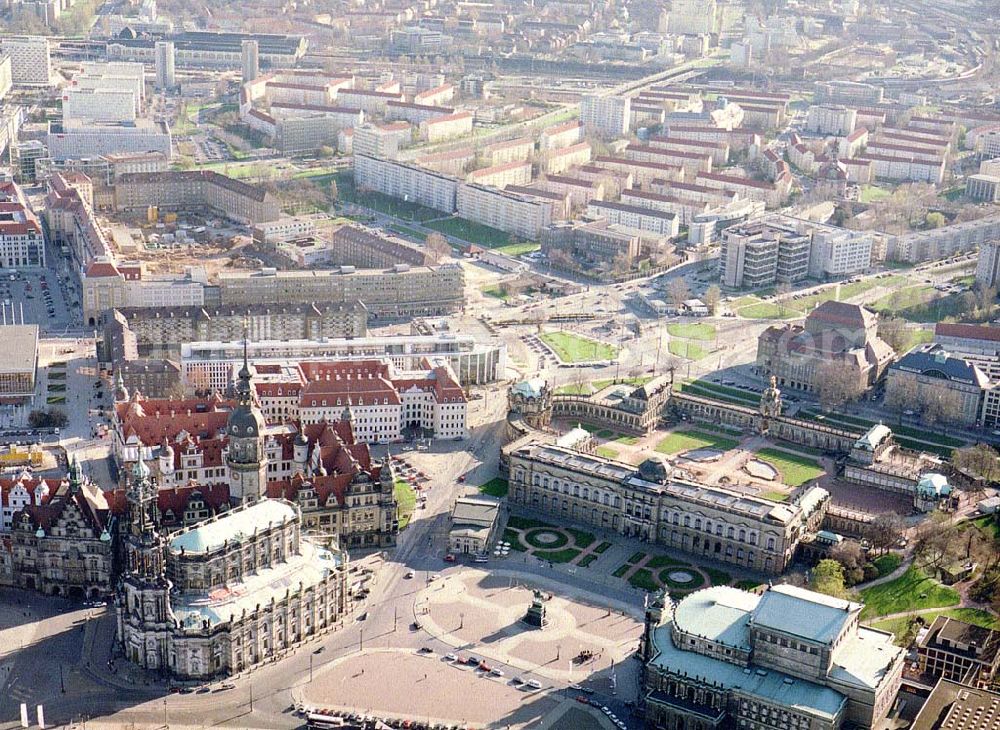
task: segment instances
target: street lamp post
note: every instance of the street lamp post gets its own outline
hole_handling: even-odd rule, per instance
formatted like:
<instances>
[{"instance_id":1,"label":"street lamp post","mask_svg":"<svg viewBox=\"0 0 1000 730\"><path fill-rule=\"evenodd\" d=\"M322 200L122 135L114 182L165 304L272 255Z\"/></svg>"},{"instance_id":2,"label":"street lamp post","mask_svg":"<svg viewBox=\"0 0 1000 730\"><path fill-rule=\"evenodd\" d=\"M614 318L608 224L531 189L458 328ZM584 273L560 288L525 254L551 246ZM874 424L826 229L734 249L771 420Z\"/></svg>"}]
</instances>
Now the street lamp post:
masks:
<instances>
[{"instance_id":1,"label":"street lamp post","mask_svg":"<svg viewBox=\"0 0 1000 730\"><path fill-rule=\"evenodd\" d=\"M309 682L311 683L313 680L313 656L314 655L310 654L309 659Z\"/></svg>"},{"instance_id":2,"label":"street lamp post","mask_svg":"<svg viewBox=\"0 0 1000 730\"><path fill-rule=\"evenodd\" d=\"M460 630L464 628L464 613L460 613L460 624L459 628Z\"/></svg>"}]
</instances>

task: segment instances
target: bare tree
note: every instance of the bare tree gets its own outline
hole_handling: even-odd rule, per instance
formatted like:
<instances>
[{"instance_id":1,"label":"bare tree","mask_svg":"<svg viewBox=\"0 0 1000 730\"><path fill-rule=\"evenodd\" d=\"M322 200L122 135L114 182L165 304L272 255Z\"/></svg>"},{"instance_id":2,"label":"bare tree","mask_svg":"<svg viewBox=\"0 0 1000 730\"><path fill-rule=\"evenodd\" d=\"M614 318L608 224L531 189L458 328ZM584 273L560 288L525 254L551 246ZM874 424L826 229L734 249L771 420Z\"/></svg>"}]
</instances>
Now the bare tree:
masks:
<instances>
[{"instance_id":1,"label":"bare tree","mask_svg":"<svg viewBox=\"0 0 1000 730\"><path fill-rule=\"evenodd\" d=\"M918 401L921 408L922 420L929 425L953 422L959 420L957 416L961 412L963 398L961 394L949 388L922 386L920 390Z\"/></svg>"},{"instance_id":2,"label":"bare tree","mask_svg":"<svg viewBox=\"0 0 1000 730\"><path fill-rule=\"evenodd\" d=\"M846 585L851 586L861 581L864 575L863 568L866 561L866 556L860 544L853 540L845 540L832 548L830 554L831 558L841 564Z\"/></svg>"},{"instance_id":3,"label":"bare tree","mask_svg":"<svg viewBox=\"0 0 1000 730\"><path fill-rule=\"evenodd\" d=\"M451 248L444 236L438 232L433 232L426 237L425 242L425 263L430 264L438 264L443 259L451 254Z\"/></svg>"},{"instance_id":4,"label":"bare tree","mask_svg":"<svg viewBox=\"0 0 1000 730\"><path fill-rule=\"evenodd\" d=\"M896 545L902 536L905 528L905 524L901 517L893 513L884 513L875 516L864 531L865 536L869 541L874 549L880 552L884 552Z\"/></svg>"},{"instance_id":5,"label":"bare tree","mask_svg":"<svg viewBox=\"0 0 1000 730\"><path fill-rule=\"evenodd\" d=\"M829 361L817 368L816 380L821 406L828 411L854 400L862 394L863 389L855 373L841 363Z\"/></svg>"},{"instance_id":6,"label":"bare tree","mask_svg":"<svg viewBox=\"0 0 1000 730\"><path fill-rule=\"evenodd\" d=\"M964 448L955 450L952 455L952 463L954 468L974 479L975 492L981 492L986 484L1000 481L1000 459L996 450L988 444L978 444Z\"/></svg>"},{"instance_id":7,"label":"bare tree","mask_svg":"<svg viewBox=\"0 0 1000 730\"><path fill-rule=\"evenodd\" d=\"M906 350L911 338L906 321L898 317L885 317L879 319L878 328L878 335L898 353L900 353Z\"/></svg>"},{"instance_id":8,"label":"bare tree","mask_svg":"<svg viewBox=\"0 0 1000 730\"><path fill-rule=\"evenodd\" d=\"M926 565L934 567L939 567L952 561L959 553L961 547L955 539L959 530L950 520L949 516L942 512L938 512L933 514L917 528L913 542L914 555Z\"/></svg>"},{"instance_id":9,"label":"bare tree","mask_svg":"<svg viewBox=\"0 0 1000 730\"><path fill-rule=\"evenodd\" d=\"M690 298L690 290L684 279L680 277L675 277L669 281L667 288L667 294L669 302L676 308L680 308L684 301Z\"/></svg>"},{"instance_id":10,"label":"bare tree","mask_svg":"<svg viewBox=\"0 0 1000 730\"><path fill-rule=\"evenodd\" d=\"M707 288L703 296L703 301L711 314L716 314L722 298L721 288L717 285L713 284Z\"/></svg>"},{"instance_id":11,"label":"bare tree","mask_svg":"<svg viewBox=\"0 0 1000 730\"><path fill-rule=\"evenodd\" d=\"M886 389L885 406L898 413L915 408L919 394L919 386L916 381L908 377L895 376L888 380Z\"/></svg>"}]
</instances>

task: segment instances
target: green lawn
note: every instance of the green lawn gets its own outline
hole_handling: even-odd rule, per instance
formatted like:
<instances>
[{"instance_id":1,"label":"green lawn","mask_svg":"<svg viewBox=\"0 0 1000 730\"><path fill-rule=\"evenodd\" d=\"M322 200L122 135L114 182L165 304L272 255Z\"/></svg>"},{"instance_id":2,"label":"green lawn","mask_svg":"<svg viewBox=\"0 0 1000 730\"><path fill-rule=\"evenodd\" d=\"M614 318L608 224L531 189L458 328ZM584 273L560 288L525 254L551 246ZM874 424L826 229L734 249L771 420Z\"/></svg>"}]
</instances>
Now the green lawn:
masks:
<instances>
[{"instance_id":1,"label":"green lawn","mask_svg":"<svg viewBox=\"0 0 1000 730\"><path fill-rule=\"evenodd\" d=\"M706 341L714 340L716 336L716 328L710 324L700 323L689 323L685 324L674 324L668 325L667 330L670 335L674 337Z\"/></svg>"},{"instance_id":2,"label":"green lawn","mask_svg":"<svg viewBox=\"0 0 1000 730\"><path fill-rule=\"evenodd\" d=\"M540 250L541 245L537 243L527 242L515 243L499 246L493 249L499 252L511 256L519 256Z\"/></svg>"},{"instance_id":3,"label":"green lawn","mask_svg":"<svg viewBox=\"0 0 1000 730\"><path fill-rule=\"evenodd\" d=\"M618 567L612 574L615 577L621 578L631 569L631 565L626 564Z\"/></svg>"},{"instance_id":4,"label":"green lawn","mask_svg":"<svg viewBox=\"0 0 1000 730\"><path fill-rule=\"evenodd\" d=\"M912 610L953 606L959 603L960 599L958 592L951 588L944 586L926 575L922 569L912 565L903 575L891 581L864 589L860 594L865 607L862 613L863 620Z\"/></svg>"},{"instance_id":5,"label":"green lawn","mask_svg":"<svg viewBox=\"0 0 1000 730\"><path fill-rule=\"evenodd\" d=\"M426 235L420 231L411 227L400 224L390 224L389 227L393 232L411 241L422 244L426 241Z\"/></svg>"},{"instance_id":6,"label":"green lawn","mask_svg":"<svg viewBox=\"0 0 1000 730\"><path fill-rule=\"evenodd\" d=\"M636 436L624 435L616 435L614 439L615 442L625 445L634 445L638 443L640 439Z\"/></svg>"},{"instance_id":7,"label":"green lawn","mask_svg":"<svg viewBox=\"0 0 1000 730\"><path fill-rule=\"evenodd\" d=\"M529 518L513 515L508 518L507 524L510 528L522 530L526 530L536 528L549 528L553 527L551 524Z\"/></svg>"},{"instance_id":8,"label":"green lawn","mask_svg":"<svg viewBox=\"0 0 1000 730\"><path fill-rule=\"evenodd\" d=\"M757 406L760 399L760 395L748 391L700 380L681 384L680 388L681 392L689 392L695 395L746 405Z\"/></svg>"},{"instance_id":9,"label":"green lawn","mask_svg":"<svg viewBox=\"0 0 1000 730\"><path fill-rule=\"evenodd\" d=\"M496 248L509 245L513 243L511 234L482 224L457 217L449 217L425 222L424 225L447 235L487 248Z\"/></svg>"},{"instance_id":10,"label":"green lawn","mask_svg":"<svg viewBox=\"0 0 1000 730\"><path fill-rule=\"evenodd\" d=\"M416 506L416 493L409 483L401 479L396 479L394 487L394 493L397 503L397 512L400 530L404 529L409 523Z\"/></svg>"},{"instance_id":11,"label":"green lawn","mask_svg":"<svg viewBox=\"0 0 1000 730\"><path fill-rule=\"evenodd\" d=\"M500 498L506 497L508 493L508 481L498 477L492 479L485 483L479 486L479 491L484 494Z\"/></svg>"},{"instance_id":12,"label":"green lawn","mask_svg":"<svg viewBox=\"0 0 1000 730\"><path fill-rule=\"evenodd\" d=\"M977 517L969 523L982 532L987 538L995 539L1000 536L1000 520L996 514Z\"/></svg>"},{"instance_id":13,"label":"green lawn","mask_svg":"<svg viewBox=\"0 0 1000 730\"><path fill-rule=\"evenodd\" d=\"M482 293L488 296L503 300L509 299L509 295L498 286L494 285L493 286L489 286L482 289Z\"/></svg>"},{"instance_id":14,"label":"green lawn","mask_svg":"<svg viewBox=\"0 0 1000 730\"><path fill-rule=\"evenodd\" d=\"M647 557L646 552L638 551L633 553L630 557L627 562L632 565L634 565L640 562Z\"/></svg>"},{"instance_id":15,"label":"green lawn","mask_svg":"<svg viewBox=\"0 0 1000 730\"><path fill-rule=\"evenodd\" d=\"M605 379L597 380L586 383L571 384L558 387L555 391L556 394L583 395L590 395L597 392L615 383L637 387L645 384L654 378L648 376L635 377L616 380L612 379Z\"/></svg>"},{"instance_id":16,"label":"green lawn","mask_svg":"<svg viewBox=\"0 0 1000 730\"><path fill-rule=\"evenodd\" d=\"M65 396L48 396L46 400L47 404L51 405L64 404L66 400Z\"/></svg>"},{"instance_id":17,"label":"green lawn","mask_svg":"<svg viewBox=\"0 0 1000 730\"><path fill-rule=\"evenodd\" d=\"M50 370L47 375L49 380L66 380L67 374L64 370L54 371Z\"/></svg>"},{"instance_id":18,"label":"green lawn","mask_svg":"<svg viewBox=\"0 0 1000 730\"><path fill-rule=\"evenodd\" d=\"M908 616L871 623L872 628L889 632L895 635L897 640L912 639L916 632L910 625L919 617L929 626L937 616L942 615L971 624L993 629L1000 630L1000 620L994 615L984 610L967 607L924 612L914 616ZM896 641L901 645L909 641Z\"/></svg>"},{"instance_id":19,"label":"green lawn","mask_svg":"<svg viewBox=\"0 0 1000 730\"><path fill-rule=\"evenodd\" d=\"M653 576L652 572L644 568L640 568L629 577L628 582L635 587L651 592L659 591L660 586Z\"/></svg>"},{"instance_id":20,"label":"green lawn","mask_svg":"<svg viewBox=\"0 0 1000 730\"><path fill-rule=\"evenodd\" d=\"M527 549L520 541L519 534L517 531L508 528L503 531L503 541L510 543L511 549L515 551L522 552L526 551Z\"/></svg>"},{"instance_id":21,"label":"green lawn","mask_svg":"<svg viewBox=\"0 0 1000 730\"><path fill-rule=\"evenodd\" d=\"M553 349L559 359L565 363L572 363L603 360L615 360L618 351L612 346L568 332L548 332L538 335L540 339Z\"/></svg>"},{"instance_id":22,"label":"green lawn","mask_svg":"<svg viewBox=\"0 0 1000 730\"><path fill-rule=\"evenodd\" d=\"M710 448L725 451L735 448L738 444L735 440L703 431L680 431L674 432L665 437L656 445L655 450L659 453L676 454L700 448Z\"/></svg>"},{"instance_id":23,"label":"green lawn","mask_svg":"<svg viewBox=\"0 0 1000 730\"><path fill-rule=\"evenodd\" d=\"M592 553L585 556L578 561L577 565L581 567L588 567L589 565L597 560L599 556Z\"/></svg>"},{"instance_id":24,"label":"green lawn","mask_svg":"<svg viewBox=\"0 0 1000 730\"><path fill-rule=\"evenodd\" d=\"M766 448L757 452L756 457L765 461L777 469L781 476L783 483L796 487L823 474L825 469L813 459L785 451L771 448Z\"/></svg>"},{"instance_id":25,"label":"green lawn","mask_svg":"<svg viewBox=\"0 0 1000 730\"><path fill-rule=\"evenodd\" d=\"M604 445L600 445L595 450L595 454L603 458L612 459L618 459L620 453L615 449Z\"/></svg>"},{"instance_id":26,"label":"green lawn","mask_svg":"<svg viewBox=\"0 0 1000 730\"><path fill-rule=\"evenodd\" d=\"M770 302L763 301L756 304L751 304L740 308L736 313L741 317L749 319L789 319L800 315L789 306L781 307Z\"/></svg>"},{"instance_id":27,"label":"green lawn","mask_svg":"<svg viewBox=\"0 0 1000 730\"><path fill-rule=\"evenodd\" d=\"M603 541L595 548L594 548L593 552L598 554L602 554L612 546L610 542Z\"/></svg>"},{"instance_id":28,"label":"green lawn","mask_svg":"<svg viewBox=\"0 0 1000 730\"><path fill-rule=\"evenodd\" d=\"M878 299L871 307L882 314L892 314L911 322L924 323L935 323L947 317L953 317L962 314L963 310L959 295L952 294L943 295L928 284L921 284L901 289Z\"/></svg>"},{"instance_id":29,"label":"green lawn","mask_svg":"<svg viewBox=\"0 0 1000 730\"><path fill-rule=\"evenodd\" d=\"M867 204L889 197L892 192L873 185L866 185L861 190L859 194L859 202Z\"/></svg>"},{"instance_id":30,"label":"green lawn","mask_svg":"<svg viewBox=\"0 0 1000 730\"><path fill-rule=\"evenodd\" d=\"M883 279L869 278L858 282L848 283L831 286L818 293L797 299L792 298L785 301L785 306L803 313L807 313L823 302L832 300L843 301L859 296L877 287L897 287L908 282L907 277L900 275L894 275Z\"/></svg>"},{"instance_id":31,"label":"green lawn","mask_svg":"<svg viewBox=\"0 0 1000 730\"><path fill-rule=\"evenodd\" d=\"M731 582L732 576L728 573L724 571L712 568L700 568L710 579L714 585L726 585Z\"/></svg>"},{"instance_id":32,"label":"green lawn","mask_svg":"<svg viewBox=\"0 0 1000 730\"><path fill-rule=\"evenodd\" d=\"M786 493L774 490L769 490L759 494L759 496L770 501L781 502L787 502L790 496Z\"/></svg>"},{"instance_id":33,"label":"green lawn","mask_svg":"<svg viewBox=\"0 0 1000 730\"><path fill-rule=\"evenodd\" d=\"M891 573L898 568L902 561L902 557L896 553L886 553L872 561L875 566L878 570L880 577Z\"/></svg>"},{"instance_id":34,"label":"green lawn","mask_svg":"<svg viewBox=\"0 0 1000 730\"><path fill-rule=\"evenodd\" d=\"M694 341L681 339L671 339L668 344L668 349L671 354L676 356L694 361L700 360L709 355L711 351L706 349L700 344Z\"/></svg>"},{"instance_id":35,"label":"green lawn","mask_svg":"<svg viewBox=\"0 0 1000 730\"><path fill-rule=\"evenodd\" d=\"M590 546L597 538L591 533L575 528L565 528L563 529L573 537L575 546L582 549Z\"/></svg>"},{"instance_id":36,"label":"green lawn","mask_svg":"<svg viewBox=\"0 0 1000 730\"><path fill-rule=\"evenodd\" d=\"M657 555L649 560L646 565L651 569L655 569L682 566L689 566L690 564L684 561L663 555Z\"/></svg>"}]
</instances>

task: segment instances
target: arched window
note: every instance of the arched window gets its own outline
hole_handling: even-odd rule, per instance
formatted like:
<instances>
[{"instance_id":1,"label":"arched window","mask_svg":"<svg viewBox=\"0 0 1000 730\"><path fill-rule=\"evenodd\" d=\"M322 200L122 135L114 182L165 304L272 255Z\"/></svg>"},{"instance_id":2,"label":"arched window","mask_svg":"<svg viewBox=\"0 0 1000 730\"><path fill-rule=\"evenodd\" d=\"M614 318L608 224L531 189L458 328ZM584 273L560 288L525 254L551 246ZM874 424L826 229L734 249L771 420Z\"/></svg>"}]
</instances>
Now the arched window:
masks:
<instances>
[{"instance_id":1,"label":"arched window","mask_svg":"<svg viewBox=\"0 0 1000 730\"><path fill-rule=\"evenodd\" d=\"M700 530L702 526L702 522L701 518L696 518L694 525L695 529Z\"/></svg>"},{"instance_id":2,"label":"arched window","mask_svg":"<svg viewBox=\"0 0 1000 730\"><path fill-rule=\"evenodd\" d=\"M739 532L739 539L741 542L746 541L746 530L742 528Z\"/></svg>"},{"instance_id":3,"label":"arched window","mask_svg":"<svg viewBox=\"0 0 1000 730\"><path fill-rule=\"evenodd\" d=\"M770 536L767 540L767 550L772 552L775 548L775 538Z\"/></svg>"},{"instance_id":4,"label":"arched window","mask_svg":"<svg viewBox=\"0 0 1000 730\"><path fill-rule=\"evenodd\" d=\"M727 537L731 539L735 536L735 531L734 527L730 526L727 530Z\"/></svg>"},{"instance_id":5,"label":"arched window","mask_svg":"<svg viewBox=\"0 0 1000 730\"><path fill-rule=\"evenodd\" d=\"M685 515L684 518L684 526L686 527L690 527L691 520L689 515Z\"/></svg>"}]
</instances>

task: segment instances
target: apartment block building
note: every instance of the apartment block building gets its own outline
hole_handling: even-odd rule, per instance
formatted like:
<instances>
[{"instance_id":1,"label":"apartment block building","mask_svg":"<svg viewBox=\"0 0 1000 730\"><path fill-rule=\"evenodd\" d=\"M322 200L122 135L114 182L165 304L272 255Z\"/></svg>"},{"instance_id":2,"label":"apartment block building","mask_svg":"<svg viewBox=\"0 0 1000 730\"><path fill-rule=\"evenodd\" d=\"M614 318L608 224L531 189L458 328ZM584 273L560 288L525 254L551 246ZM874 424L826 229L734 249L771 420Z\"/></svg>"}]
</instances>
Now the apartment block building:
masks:
<instances>
[{"instance_id":1,"label":"apartment block building","mask_svg":"<svg viewBox=\"0 0 1000 730\"><path fill-rule=\"evenodd\" d=\"M528 162L515 160L490 167L482 168L469 173L465 182L495 187L502 189L510 185L524 186L530 183L532 176L532 164Z\"/></svg>"},{"instance_id":2,"label":"apartment block building","mask_svg":"<svg viewBox=\"0 0 1000 730\"><path fill-rule=\"evenodd\" d=\"M405 163L381 159L355 153L354 160L355 185L362 190L372 190L401 199L420 204L449 214L455 211L459 180L453 177Z\"/></svg>"},{"instance_id":3,"label":"apartment block building","mask_svg":"<svg viewBox=\"0 0 1000 730\"><path fill-rule=\"evenodd\" d=\"M473 125L473 114L468 111L461 111L450 114L437 116L419 122L420 137L429 142L435 142L471 134Z\"/></svg>"},{"instance_id":4,"label":"apartment block building","mask_svg":"<svg viewBox=\"0 0 1000 730\"><path fill-rule=\"evenodd\" d=\"M580 121L583 125L585 134L591 134L602 139L616 139L626 136L630 128L631 118L631 99L626 97L591 95L587 95L582 98L580 105Z\"/></svg>"},{"instance_id":5,"label":"apartment block building","mask_svg":"<svg viewBox=\"0 0 1000 730\"><path fill-rule=\"evenodd\" d=\"M980 248L980 262L985 252L985 247L1000 238L1000 215L990 215L979 219L958 223L931 230L912 232L889 238L887 255L889 259L914 263L947 258L961 252L968 252ZM996 280L984 272L983 280Z\"/></svg>"},{"instance_id":6,"label":"apartment block building","mask_svg":"<svg viewBox=\"0 0 1000 730\"><path fill-rule=\"evenodd\" d=\"M422 104L417 104L401 101L391 100L386 102L385 118L390 121L404 120L418 127L423 122L439 117L449 116L455 114L457 110L453 108Z\"/></svg>"},{"instance_id":7,"label":"apartment block building","mask_svg":"<svg viewBox=\"0 0 1000 730\"><path fill-rule=\"evenodd\" d=\"M407 122L401 121L381 125L370 123L361 125L354 128L353 149L354 154L392 160L397 158L399 149L408 145L412 140L412 126Z\"/></svg>"},{"instance_id":8,"label":"apartment block building","mask_svg":"<svg viewBox=\"0 0 1000 730\"><path fill-rule=\"evenodd\" d=\"M735 192L748 199L763 202L769 208L778 208L786 202L791 192L792 176L787 172L778 176L773 182L760 181L747 177L738 177L732 174L704 172L698 174L694 183L715 189Z\"/></svg>"},{"instance_id":9,"label":"apartment block building","mask_svg":"<svg viewBox=\"0 0 1000 730\"><path fill-rule=\"evenodd\" d=\"M618 228L610 228L607 220L591 222L578 222L553 225L543 230L540 240L543 253L553 261L552 253L557 251L566 254L568 258L564 258L580 269L592 275L600 270L610 270L616 262L623 262L630 267L637 261L642 252L642 241L640 235Z\"/></svg>"},{"instance_id":10,"label":"apartment block building","mask_svg":"<svg viewBox=\"0 0 1000 730\"><path fill-rule=\"evenodd\" d=\"M623 154L626 159L648 162L655 162L668 165L679 166L684 170L686 178L694 178L699 172L711 172L713 164L711 155L703 152L682 151L631 143L626 148Z\"/></svg>"},{"instance_id":11,"label":"apartment block building","mask_svg":"<svg viewBox=\"0 0 1000 730\"><path fill-rule=\"evenodd\" d=\"M388 268L401 264L420 266L426 262L426 255L424 249L396 236L357 225L350 224L341 226L333 231L330 242L330 256L335 264L354 266L361 268Z\"/></svg>"},{"instance_id":12,"label":"apartment block building","mask_svg":"<svg viewBox=\"0 0 1000 730\"><path fill-rule=\"evenodd\" d=\"M534 149L534 141L526 136L517 139L502 141L489 145L482 150L482 155L488 162L492 166L518 161L528 161L532 156Z\"/></svg>"},{"instance_id":13,"label":"apartment block building","mask_svg":"<svg viewBox=\"0 0 1000 730\"><path fill-rule=\"evenodd\" d=\"M115 205L117 210L133 214L145 212L152 205L161 210L178 210L207 209L233 220L250 225L276 220L280 217L280 207L274 196L262 187L243 182L213 171L174 171L159 174L133 173L120 176L115 184Z\"/></svg>"},{"instance_id":14,"label":"apartment block building","mask_svg":"<svg viewBox=\"0 0 1000 730\"><path fill-rule=\"evenodd\" d=\"M721 167L727 165L730 153L730 147L728 141L702 141L694 139L690 139L680 136L652 136L645 142L649 147L671 151L699 152L711 154L713 165Z\"/></svg>"},{"instance_id":15,"label":"apartment block building","mask_svg":"<svg viewBox=\"0 0 1000 730\"><path fill-rule=\"evenodd\" d=\"M544 161L544 169L547 174L558 175L573 167L586 164L591 160L592 149L589 143L581 142L560 148L551 150L546 153Z\"/></svg>"},{"instance_id":16,"label":"apartment block building","mask_svg":"<svg viewBox=\"0 0 1000 730\"><path fill-rule=\"evenodd\" d=\"M991 175L977 174L968 176L966 183L966 195L971 199L980 202L995 203L1000 202L1000 177Z\"/></svg>"},{"instance_id":17,"label":"apartment block building","mask_svg":"<svg viewBox=\"0 0 1000 730\"><path fill-rule=\"evenodd\" d=\"M543 198L514 193L482 185L465 183L459 186L457 194L457 212L459 216L515 235L527 239L537 238L541 229L550 224L552 220L552 207L551 202Z\"/></svg>"},{"instance_id":18,"label":"apartment block building","mask_svg":"<svg viewBox=\"0 0 1000 730\"><path fill-rule=\"evenodd\" d=\"M672 238L676 238L679 232L679 216L674 213L655 210L648 208L610 201L590 201L587 210L587 215L605 218L609 224L619 226L627 231L637 233L641 236L650 236Z\"/></svg>"},{"instance_id":19,"label":"apartment block building","mask_svg":"<svg viewBox=\"0 0 1000 730\"><path fill-rule=\"evenodd\" d=\"M539 149L543 151L567 147L582 142L584 133L584 126L582 122L577 120L573 120L545 128L539 135Z\"/></svg>"},{"instance_id":20,"label":"apartment block building","mask_svg":"<svg viewBox=\"0 0 1000 730\"><path fill-rule=\"evenodd\" d=\"M840 136L847 136L853 133L857 125L857 110L840 105L824 104L814 104L809 107L806 120L806 129L812 133Z\"/></svg>"}]
</instances>

